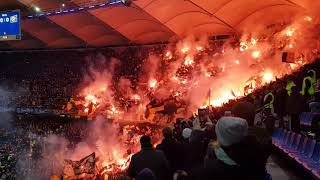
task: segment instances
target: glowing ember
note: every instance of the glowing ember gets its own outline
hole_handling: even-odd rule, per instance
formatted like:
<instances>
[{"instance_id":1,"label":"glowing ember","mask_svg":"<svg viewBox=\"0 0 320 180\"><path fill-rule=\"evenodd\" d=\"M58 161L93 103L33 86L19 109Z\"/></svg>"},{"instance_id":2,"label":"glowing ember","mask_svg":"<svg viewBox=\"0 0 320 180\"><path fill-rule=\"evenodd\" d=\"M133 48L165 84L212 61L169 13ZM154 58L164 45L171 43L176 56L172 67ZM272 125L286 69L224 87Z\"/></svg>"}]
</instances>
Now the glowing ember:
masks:
<instances>
[{"instance_id":1,"label":"glowing ember","mask_svg":"<svg viewBox=\"0 0 320 180\"><path fill-rule=\"evenodd\" d=\"M219 97L219 98L211 100L210 103L211 106L215 107L219 107L223 105L225 103L226 103L232 99L233 99L237 98L230 92L232 91L226 91L222 93Z\"/></svg>"},{"instance_id":2,"label":"glowing ember","mask_svg":"<svg viewBox=\"0 0 320 180\"><path fill-rule=\"evenodd\" d=\"M294 63L289 63L291 69L294 70L298 68L300 66Z\"/></svg>"},{"instance_id":3,"label":"glowing ember","mask_svg":"<svg viewBox=\"0 0 320 180\"><path fill-rule=\"evenodd\" d=\"M187 80L185 79L184 78L181 82L181 84L185 84L183 85L187 84Z\"/></svg>"},{"instance_id":4,"label":"glowing ember","mask_svg":"<svg viewBox=\"0 0 320 180\"><path fill-rule=\"evenodd\" d=\"M113 107L111 107L111 111L114 113L118 112L117 111L114 105L110 105Z\"/></svg>"},{"instance_id":5,"label":"glowing ember","mask_svg":"<svg viewBox=\"0 0 320 180\"><path fill-rule=\"evenodd\" d=\"M307 21L311 22L312 21L312 17L308 16L306 16L305 15L304 20Z\"/></svg>"},{"instance_id":6,"label":"glowing ember","mask_svg":"<svg viewBox=\"0 0 320 180\"><path fill-rule=\"evenodd\" d=\"M242 52L248 49L248 46L246 42L240 42L240 51Z\"/></svg>"},{"instance_id":7,"label":"glowing ember","mask_svg":"<svg viewBox=\"0 0 320 180\"><path fill-rule=\"evenodd\" d=\"M181 50L181 52L185 54L186 53L191 49L187 46L184 46Z\"/></svg>"},{"instance_id":8,"label":"glowing ember","mask_svg":"<svg viewBox=\"0 0 320 180\"><path fill-rule=\"evenodd\" d=\"M170 52L172 51L167 51L165 55L168 59L172 59L173 57L172 53Z\"/></svg>"},{"instance_id":9,"label":"glowing ember","mask_svg":"<svg viewBox=\"0 0 320 180\"><path fill-rule=\"evenodd\" d=\"M188 56L185 58L184 65L189 66L193 64L194 62L193 58L189 56Z\"/></svg>"},{"instance_id":10,"label":"glowing ember","mask_svg":"<svg viewBox=\"0 0 320 180\"><path fill-rule=\"evenodd\" d=\"M101 92L105 92L107 88L106 87L102 87L100 90Z\"/></svg>"},{"instance_id":11,"label":"glowing ember","mask_svg":"<svg viewBox=\"0 0 320 180\"><path fill-rule=\"evenodd\" d=\"M176 92L174 95L174 97L177 97L181 95L180 92Z\"/></svg>"},{"instance_id":12,"label":"glowing ember","mask_svg":"<svg viewBox=\"0 0 320 180\"><path fill-rule=\"evenodd\" d=\"M151 79L149 82L149 87L151 88L155 88L157 85L157 80L155 79Z\"/></svg>"},{"instance_id":13,"label":"glowing ember","mask_svg":"<svg viewBox=\"0 0 320 180\"><path fill-rule=\"evenodd\" d=\"M263 82L268 83L272 81L274 77L274 75L272 71L268 70L264 72L263 75Z\"/></svg>"},{"instance_id":14,"label":"glowing ember","mask_svg":"<svg viewBox=\"0 0 320 180\"><path fill-rule=\"evenodd\" d=\"M256 50L251 53L253 54L251 54L254 59L257 59L261 57L261 52L257 50Z\"/></svg>"},{"instance_id":15,"label":"glowing ember","mask_svg":"<svg viewBox=\"0 0 320 180\"><path fill-rule=\"evenodd\" d=\"M132 94L132 99L137 101L141 100L141 98L138 94L134 94L133 96Z\"/></svg>"},{"instance_id":16,"label":"glowing ember","mask_svg":"<svg viewBox=\"0 0 320 180\"><path fill-rule=\"evenodd\" d=\"M196 49L198 51L202 51L204 48L201 46L197 46Z\"/></svg>"},{"instance_id":17,"label":"glowing ember","mask_svg":"<svg viewBox=\"0 0 320 180\"><path fill-rule=\"evenodd\" d=\"M205 72L205 76L207 77L211 77L211 73L207 72Z\"/></svg>"},{"instance_id":18,"label":"glowing ember","mask_svg":"<svg viewBox=\"0 0 320 180\"><path fill-rule=\"evenodd\" d=\"M289 48L293 48L293 44L289 44L288 46Z\"/></svg>"},{"instance_id":19,"label":"glowing ember","mask_svg":"<svg viewBox=\"0 0 320 180\"><path fill-rule=\"evenodd\" d=\"M258 40L254 38L251 38L251 43L252 45L256 45Z\"/></svg>"},{"instance_id":20,"label":"glowing ember","mask_svg":"<svg viewBox=\"0 0 320 180\"><path fill-rule=\"evenodd\" d=\"M286 35L288 37L292 37L295 31L295 29L289 28L288 30L287 28Z\"/></svg>"},{"instance_id":21,"label":"glowing ember","mask_svg":"<svg viewBox=\"0 0 320 180\"><path fill-rule=\"evenodd\" d=\"M98 101L97 97L93 96L95 95L89 94L85 97L86 102L90 103L90 102L94 104L97 104L98 102Z\"/></svg>"}]
</instances>

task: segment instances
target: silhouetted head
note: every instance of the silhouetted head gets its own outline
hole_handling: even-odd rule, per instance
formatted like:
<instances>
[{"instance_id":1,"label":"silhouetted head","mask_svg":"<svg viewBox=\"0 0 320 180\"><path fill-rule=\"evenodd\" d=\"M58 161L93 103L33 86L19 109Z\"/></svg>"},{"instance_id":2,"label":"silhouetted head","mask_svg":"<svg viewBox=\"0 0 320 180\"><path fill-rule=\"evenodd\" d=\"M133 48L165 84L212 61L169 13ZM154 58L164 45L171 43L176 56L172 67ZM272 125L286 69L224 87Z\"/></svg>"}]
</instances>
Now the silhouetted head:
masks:
<instances>
[{"instance_id":1,"label":"silhouetted head","mask_svg":"<svg viewBox=\"0 0 320 180\"><path fill-rule=\"evenodd\" d=\"M151 138L148 136L145 135L141 137L140 140L141 148L143 148L152 147Z\"/></svg>"}]
</instances>

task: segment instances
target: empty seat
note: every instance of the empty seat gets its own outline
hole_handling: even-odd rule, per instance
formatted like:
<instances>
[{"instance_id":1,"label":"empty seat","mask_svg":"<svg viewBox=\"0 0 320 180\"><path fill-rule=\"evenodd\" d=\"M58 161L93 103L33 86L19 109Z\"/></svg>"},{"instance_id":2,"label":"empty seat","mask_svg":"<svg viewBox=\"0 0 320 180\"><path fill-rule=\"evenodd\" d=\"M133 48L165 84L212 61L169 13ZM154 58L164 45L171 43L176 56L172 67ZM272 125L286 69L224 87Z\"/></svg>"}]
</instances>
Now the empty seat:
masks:
<instances>
[{"instance_id":1,"label":"empty seat","mask_svg":"<svg viewBox=\"0 0 320 180\"><path fill-rule=\"evenodd\" d=\"M289 149L292 144L296 133L292 132L289 132L289 133L284 142L284 143L279 145L279 148L283 150L284 149Z\"/></svg>"},{"instance_id":2,"label":"empty seat","mask_svg":"<svg viewBox=\"0 0 320 180\"><path fill-rule=\"evenodd\" d=\"M316 143L313 154L312 154L311 158L301 164L305 167L305 168L311 171L314 170L320 170L320 143Z\"/></svg>"},{"instance_id":3,"label":"empty seat","mask_svg":"<svg viewBox=\"0 0 320 180\"><path fill-rule=\"evenodd\" d=\"M300 134L296 134L296 135L290 148L284 149L283 151L288 154L291 152L297 151L299 145L302 140L301 140L301 136Z\"/></svg>"},{"instance_id":4,"label":"empty seat","mask_svg":"<svg viewBox=\"0 0 320 180\"><path fill-rule=\"evenodd\" d=\"M284 143L284 142L288 136L289 132L285 130L281 133L281 134L279 138L279 140L278 138L275 142L274 140L274 145L279 146L279 145Z\"/></svg>"},{"instance_id":5,"label":"empty seat","mask_svg":"<svg viewBox=\"0 0 320 180\"><path fill-rule=\"evenodd\" d=\"M293 158L300 154L301 152L302 154L304 150L307 143L308 138L306 137L302 137L298 146L297 149L293 150L290 150L288 155L292 158Z\"/></svg>"},{"instance_id":6,"label":"empty seat","mask_svg":"<svg viewBox=\"0 0 320 180\"><path fill-rule=\"evenodd\" d=\"M309 139L309 137L305 148L303 152L304 153L298 154L295 158L295 159L298 163L302 164L307 161L311 160L311 158L314 152L316 141L313 139Z\"/></svg>"}]
</instances>

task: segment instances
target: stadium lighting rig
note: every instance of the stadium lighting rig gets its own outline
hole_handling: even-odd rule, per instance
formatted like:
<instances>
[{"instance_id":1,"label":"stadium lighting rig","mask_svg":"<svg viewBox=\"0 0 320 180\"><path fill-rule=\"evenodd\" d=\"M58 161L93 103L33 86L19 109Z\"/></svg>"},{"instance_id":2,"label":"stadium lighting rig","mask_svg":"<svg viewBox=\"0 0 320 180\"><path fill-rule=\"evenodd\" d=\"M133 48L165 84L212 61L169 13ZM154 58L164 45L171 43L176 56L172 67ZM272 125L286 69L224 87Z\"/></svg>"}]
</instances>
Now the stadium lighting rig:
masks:
<instances>
[{"instance_id":1,"label":"stadium lighting rig","mask_svg":"<svg viewBox=\"0 0 320 180\"><path fill-rule=\"evenodd\" d=\"M36 6L33 7L33 8L36 13L35 15L30 15L26 17L29 19L34 19L42 17L46 17L51 16L60 15L72 13L79 13L79 12L91 10L101 8L105 8L115 6L130 6L131 2L131 0L111 0L111 1L104 3L93 5L86 6L77 8L67 9L60 9L56 11L52 12L45 12L41 11L40 7ZM64 3L60 6L65 7L65 5Z\"/></svg>"}]
</instances>

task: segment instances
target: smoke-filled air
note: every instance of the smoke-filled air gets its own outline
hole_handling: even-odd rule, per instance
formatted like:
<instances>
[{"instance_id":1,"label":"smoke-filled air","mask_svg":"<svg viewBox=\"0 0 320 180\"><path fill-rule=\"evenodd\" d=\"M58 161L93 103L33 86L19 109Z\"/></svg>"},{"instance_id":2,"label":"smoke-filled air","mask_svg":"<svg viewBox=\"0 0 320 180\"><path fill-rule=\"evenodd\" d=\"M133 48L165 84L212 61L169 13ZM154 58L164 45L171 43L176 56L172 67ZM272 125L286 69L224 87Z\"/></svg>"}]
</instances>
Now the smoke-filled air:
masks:
<instances>
[{"instance_id":1,"label":"smoke-filled air","mask_svg":"<svg viewBox=\"0 0 320 180\"><path fill-rule=\"evenodd\" d=\"M131 155L139 150L138 143L139 137L143 134L153 135L155 141L159 140L159 127L170 124L176 117L188 118L200 108L211 107L219 107L226 103L230 100L240 98L269 83L298 69L303 65L310 62L318 56L320 32L316 29L318 21L316 17L304 15L289 24L276 24L263 28L252 28L248 27L236 36L232 37L227 41L214 42L206 37L197 38L190 36L176 43L168 44L161 54L151 54L139 64L139 75L133 82L131 77L114 78L114 71L122 66L121 60L113 59L106 59L101 55L96 56L97 64L88 66L81 85L78 96L83 98L74 99L75 103L83 106L82 111L77 113L89 116L89 119L96 120L91 127L92 133L86 137L86 141L78 144L72 153L60 153L60 163L64 159L78 160L93 152L99 159L99 173L106 175L124 171L128 166ZM166 102L168 107L160 110L168 113L157 113L158 109L152 109L148 105ZM153 124L157 127L148 126L142 129L137 125L144 123ZM287 58L283 59L283 53L287 53Z\"/></svg>"}]
</instances>

